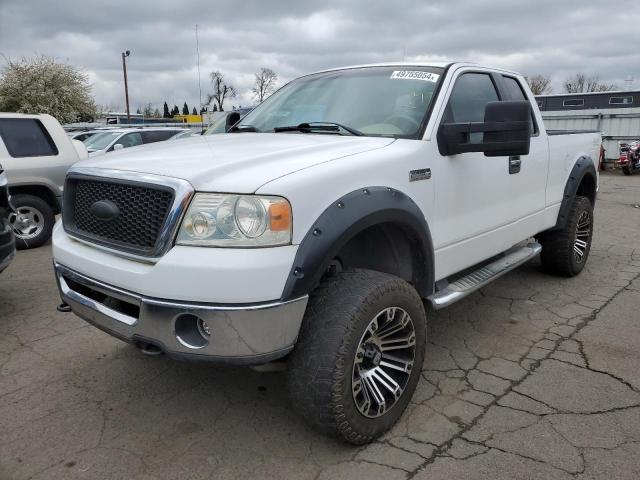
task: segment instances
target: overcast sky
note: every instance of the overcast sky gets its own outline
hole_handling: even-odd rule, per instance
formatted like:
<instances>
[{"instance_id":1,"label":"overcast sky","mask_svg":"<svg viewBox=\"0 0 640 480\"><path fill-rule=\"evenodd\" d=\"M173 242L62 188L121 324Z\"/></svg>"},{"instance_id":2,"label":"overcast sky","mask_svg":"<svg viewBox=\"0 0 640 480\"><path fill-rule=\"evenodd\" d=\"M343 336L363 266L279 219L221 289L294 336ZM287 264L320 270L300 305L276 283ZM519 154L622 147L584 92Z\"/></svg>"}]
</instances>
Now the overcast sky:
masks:
<instances>
[{"instance_id":1,"label":"overcast sky","mask_svg":"<svg viewBox=\"0 0 640 480\"><path fill-rule=\"evenodd\" d=\"M163 101L181 106L185 100L191 107L199 103L196 57L195 24L199 25L201 77L204 99L209 89L208 73L219 69L241 94L224 107L250 104L254 73L264 66L278 72L280 84L304 73L335 66L383 61L466 60L517 70L527 74L551 74L558 94L564 77L579 71L599 74L602 79L626 88L625 77L634 76L634 88L640 88L640 11L637 0L541 0L522 2L511 0L427 2L423 0L347 1L276 1L245 0L225 1L127 0L77 1L69 0L0 0L0 54L10 58L46 54L79 67L89 73L97 103L122 110L124 104L121 52L128 49L132 52L128 62L130 97L132 109L150 102L161 108Z\"/></svg>"}]
</instances>

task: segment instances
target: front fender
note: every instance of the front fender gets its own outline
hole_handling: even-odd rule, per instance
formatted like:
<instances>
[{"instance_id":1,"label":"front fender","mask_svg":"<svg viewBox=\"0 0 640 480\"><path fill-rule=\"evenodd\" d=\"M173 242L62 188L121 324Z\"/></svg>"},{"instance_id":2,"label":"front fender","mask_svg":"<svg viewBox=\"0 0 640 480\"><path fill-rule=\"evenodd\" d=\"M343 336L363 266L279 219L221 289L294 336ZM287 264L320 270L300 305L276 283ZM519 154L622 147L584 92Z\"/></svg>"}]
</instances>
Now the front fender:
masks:
<instances>
[{"instance_id":1,"label":"front fender","mask_svg":"<svg viewBox=\"0 0 640 480\"><path fill-rule=\"evenodd\" d=\"M283 299L294 298L311 292L318 284L332 261L340 250L348 241L367 228L379 224L393 224L402 228L410 237L415 248L412 252L414 263L418 268L414 275L414 284L421 295L425 298L434 292L434 257L431 235L423 213L411 198L399 191L388 187L374 186L353 191L334 201L316 220L301 242L283 292Z\"/></svg>"}]
</instances>

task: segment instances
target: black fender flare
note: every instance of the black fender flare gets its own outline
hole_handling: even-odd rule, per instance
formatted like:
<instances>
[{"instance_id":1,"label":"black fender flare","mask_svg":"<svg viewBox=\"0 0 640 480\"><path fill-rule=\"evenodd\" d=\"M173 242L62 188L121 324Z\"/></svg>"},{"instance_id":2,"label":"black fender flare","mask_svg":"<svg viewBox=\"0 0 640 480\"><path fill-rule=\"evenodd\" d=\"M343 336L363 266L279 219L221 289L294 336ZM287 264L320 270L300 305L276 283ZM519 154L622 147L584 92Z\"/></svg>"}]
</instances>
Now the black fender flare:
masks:
<instances>
[{"instance_id":1,"label":"black fender flare","mask_svg":"<svg viewBox=\"0 0 640 480\"><path fill-rule=\"evenodd\" d=\"M413 252L414 264L420 267L414 274L415 287L424 299L434 292L434 253L430 231L422 211L409 196L392 188L380 186L371 186L353 191L336 200L320 215L306 234L300 244L282 294L283 299L293 298L310 293L319 283L330 264L343 246L356 235L371 226L386 223L394 224L402 228L416 246Z\"/></svg>"},{"instance_id":2,"label":"black fender flare","mask_svg":"<svg viewBox=\"0 0 640 480\"><path fill-rule=\"evenodd\" d=\"M573 166L566 184L556 224L553 230L556 230L564 228L570 212L575 197L582 181L586 175L591 174L595 182L597 178L597 173L592 159L587 156L580 156ZM596 191L591 202L595 208Z\"/></svg>"}]
</instances>

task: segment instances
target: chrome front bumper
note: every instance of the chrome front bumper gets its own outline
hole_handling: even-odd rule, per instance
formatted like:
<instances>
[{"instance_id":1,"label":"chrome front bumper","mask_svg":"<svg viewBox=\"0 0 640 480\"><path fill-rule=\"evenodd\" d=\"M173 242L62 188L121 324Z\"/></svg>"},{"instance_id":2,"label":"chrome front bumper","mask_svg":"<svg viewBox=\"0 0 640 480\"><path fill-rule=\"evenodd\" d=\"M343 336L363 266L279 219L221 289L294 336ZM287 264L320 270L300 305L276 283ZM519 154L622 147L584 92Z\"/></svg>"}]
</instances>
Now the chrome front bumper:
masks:
<instances>
[{"instance_id":1,"label":"chrome front bumper","mask_svg":"<svg viewBox=\"0 0 640 480\"><path fill-rule=\"evenodd\" d=\"M240 364L260 364L282 357L292 350L298 335L308 298L307 296L288 301L245 305L223 305L177 302L146 297L102 283L55 263L55 273L62 300L69 305L75 314L102 330L122 340L133 343L154 345L170 356L192 360L201 360ZM199 322L205 322L209 335L204 334Z\"/></svg>"}]
</instances>

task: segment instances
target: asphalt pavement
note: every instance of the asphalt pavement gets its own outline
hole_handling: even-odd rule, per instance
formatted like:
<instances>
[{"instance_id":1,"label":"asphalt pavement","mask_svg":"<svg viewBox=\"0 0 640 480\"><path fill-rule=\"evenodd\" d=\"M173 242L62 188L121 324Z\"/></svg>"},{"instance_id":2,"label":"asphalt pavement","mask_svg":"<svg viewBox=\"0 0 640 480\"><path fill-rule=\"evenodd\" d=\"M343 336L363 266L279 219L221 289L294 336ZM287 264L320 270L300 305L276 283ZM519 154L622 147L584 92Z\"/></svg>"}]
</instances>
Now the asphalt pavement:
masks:
<instances>
[{"instance_id":1,"label":"asphalt pavement","mask_svg":"<svg viewBox=\"0 0 640 480\"><path fill-rule=\"evenodd\" d=\"M587 268L575 279L556 278L542 273L535 260L440 313L428 310L428 351L418 389L402 420L379 441L364 447L354 447L317 434L293 413L286 396L283 373L261 373L249 369L177 362L163 357L148 357L69 314L57 313L58 296L53 277L50 246L19 252L14 262L0 277L0 479L210 479L214 478L361 479L640 479L640 176L603 175L596 209L594 242Z\"/></svg>"}]
</instances>

